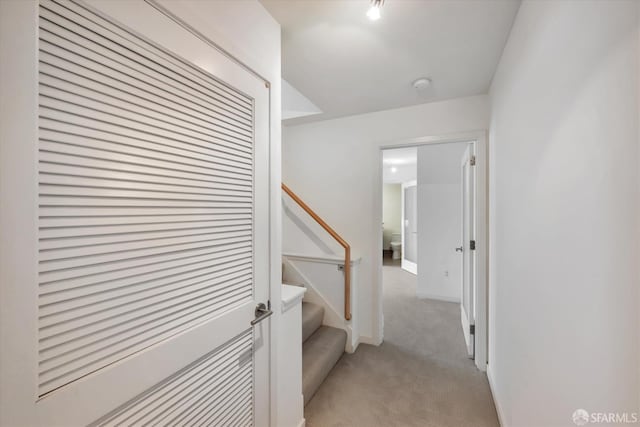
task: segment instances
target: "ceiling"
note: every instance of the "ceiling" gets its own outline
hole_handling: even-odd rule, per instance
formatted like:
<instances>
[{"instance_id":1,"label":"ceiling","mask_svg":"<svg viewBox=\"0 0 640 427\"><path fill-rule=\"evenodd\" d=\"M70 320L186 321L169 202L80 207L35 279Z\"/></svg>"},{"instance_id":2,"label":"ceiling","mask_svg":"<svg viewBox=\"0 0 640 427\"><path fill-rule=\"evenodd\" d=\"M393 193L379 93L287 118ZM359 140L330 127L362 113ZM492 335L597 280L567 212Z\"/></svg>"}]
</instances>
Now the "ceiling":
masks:
<instances>
[{"instance_id":1,"label":"ceiling","mask_svg":"<svg viewBox=\"0 0 640 427\"><path fill-rule=\"evenodd\" d=\"M386 0L382 9L382 18L371 22L366 16L370 0L260 0L266 8L282 26L283 77L324 113L290 120L284 124L306 122L376 111L453 98L487 93L491 81L519 5L519 0ZM412 82L419 77L432 78L432 85L419 94L412 86Z\"/></svg>"},{"instance_id":2,"label":"ceiling","mask_svg":"<svg viewBox=\"0 0 640 427\"><path fill-rule=\"evenodd\" d=\"M417 159L418 147L409 147L405 148L391 149L383 150L383 164L382 168L383 174L383 183L403 183L417 179Z\"/></svg>"}]
</instances>

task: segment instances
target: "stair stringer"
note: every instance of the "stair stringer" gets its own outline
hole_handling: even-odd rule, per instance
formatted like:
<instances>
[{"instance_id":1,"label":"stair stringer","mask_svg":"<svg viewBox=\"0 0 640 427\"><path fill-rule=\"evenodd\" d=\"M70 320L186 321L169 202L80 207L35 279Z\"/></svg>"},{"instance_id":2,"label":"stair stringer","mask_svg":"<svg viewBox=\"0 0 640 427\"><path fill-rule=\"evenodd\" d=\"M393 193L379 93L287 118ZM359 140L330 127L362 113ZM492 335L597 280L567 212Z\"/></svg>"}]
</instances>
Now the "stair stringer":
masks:
<instances>
[{"instance_id":1,"label":"stair stringer","mask_svg":"<svg viewBox=\"0 0 640 427\"><path fill-rule=\"evenodd\" d=\"M283 261L283 281L290 284L299 284L307 289L303 300L315 304L322 306L324 310L323 325L333 327L344 330L347 334L347 339L345 349L347 353L354 353L359 343L359 337L354 334L351 322L344 319L342 312L342 308L339 309L326 300L314 285L310 279L296 266L294 261L284 258Z\"/></svg>"}]
</instances>

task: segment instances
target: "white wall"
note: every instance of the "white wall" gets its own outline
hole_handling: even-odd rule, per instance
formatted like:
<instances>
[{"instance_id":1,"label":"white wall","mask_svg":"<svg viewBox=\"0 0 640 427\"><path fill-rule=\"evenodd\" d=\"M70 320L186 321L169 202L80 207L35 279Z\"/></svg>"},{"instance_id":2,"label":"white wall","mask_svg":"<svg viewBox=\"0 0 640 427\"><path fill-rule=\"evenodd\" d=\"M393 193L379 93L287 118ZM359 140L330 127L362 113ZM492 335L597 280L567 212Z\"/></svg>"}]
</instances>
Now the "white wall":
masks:
<instances>
[{"instance_id":1,"label":"white wall","mask_svg":"<svg viewBox=\"0 0 640 427\"><path fill-rule=\"evenodd\" d=\"M450 134L473 130L488 129L488 104L486 96L476 96L325 121L283 128L283 181L306 201L351 244L357 254L362 256L360 279L360 322L364 342L377 340L373 333L379 328L372 313L379 302L373 299L380 275L381 244L380 223L382 206L380 199L382 179L380 171L381 159L380 148L414 137ZM290 247L298 244L287 240L287 226L285 222L284 245Z\"/></svg>"},{"instance_id":2,"label":"white wall","mask_svg":"<svg viewBox=\"0 0 640 427\"><path fill-rule=\"evenodd\" d=\"M285 80L283 78L281 82L282 92L282 120L293 119L291 118L302 117L322 113L322 111L294 87Z\"/></svg>"},{"instance_id":3,"label":"white wall","mask_svg":"<svg viewBox=\"0 0 640 427\"><path fill-rule=\"evenodd\" d=\"M576 408L603 412L638 411L638 312L639 254L637 241L640 213L638 207L638 93L638 1L524 1L519 12L491 88L492 112L490 142L492 198L491 285L489 375L504 426L572 426L571 415Z\"/></svg>"},{"instance_id":4,"label":"white wall","mask_svg":"<svg viewBox=\"0 0 640 427\"><path fill-rule=\"evenodd\" d=\"M401 233L402 216L401 199L401 184L385 184L383 186L383 223L384 227L383 234L383 249L387 250L390 249L390 244L392 240L392 234L397 233Z\"/></svg>"},{"instance_id":5,"label":"white wall","mask_svg":"<svg viewBox=\"0 0 640 427\"><path fill-rule=\"evenodd\" d=\"M193 28L223 49L240 62L244 64L270 82L272 100L279 108L272 112L280 122L281 116L281 90L280 25L266 10L258 0L221 0L211 1L189 0L155 0L172 13L189 24ZM110 0L90 0L96 2Z\"/></svg>"},{"instance_id":6,"label":"white wall","mask_svg":"<svg viewBox=\"0 0 640 427\"><path fill-rule=\"evenodd\" d=\"M416 292L418 297L439 299L450 301L460 301L461 293L461 281L462 257L454 248L461 245L462 210L461 175L461 158L468 144L464 143L427 145L418 148L418 224L418 274Z\"/></svg>"}]
</instances>

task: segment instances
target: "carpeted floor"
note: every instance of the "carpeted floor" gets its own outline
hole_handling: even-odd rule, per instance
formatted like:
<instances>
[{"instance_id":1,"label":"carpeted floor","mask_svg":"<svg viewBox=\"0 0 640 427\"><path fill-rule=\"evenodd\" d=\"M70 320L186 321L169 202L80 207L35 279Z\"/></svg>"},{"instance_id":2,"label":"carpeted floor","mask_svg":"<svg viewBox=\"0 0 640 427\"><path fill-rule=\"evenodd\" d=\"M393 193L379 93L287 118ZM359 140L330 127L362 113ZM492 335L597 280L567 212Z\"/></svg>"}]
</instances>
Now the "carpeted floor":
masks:
<instances>
[{"instance_id":1,"label":"carpeted floor","mask_svg":"<svg viewBox=\"0 0 640 427\"><path fill-rule=\"evenodd\" d=\"M335 367L317 393L305 408L306 426L311 427L428 427L433 426L468 427L499 426L486 375L477 370L471 360L467 358L460 322L460 312L457 304L430 300L420 300L415 297L415 277L387 261L383 268L385 331L384 343L379 347L361 344L355 354L345 354Z\"/></svg>"}]
</instances>

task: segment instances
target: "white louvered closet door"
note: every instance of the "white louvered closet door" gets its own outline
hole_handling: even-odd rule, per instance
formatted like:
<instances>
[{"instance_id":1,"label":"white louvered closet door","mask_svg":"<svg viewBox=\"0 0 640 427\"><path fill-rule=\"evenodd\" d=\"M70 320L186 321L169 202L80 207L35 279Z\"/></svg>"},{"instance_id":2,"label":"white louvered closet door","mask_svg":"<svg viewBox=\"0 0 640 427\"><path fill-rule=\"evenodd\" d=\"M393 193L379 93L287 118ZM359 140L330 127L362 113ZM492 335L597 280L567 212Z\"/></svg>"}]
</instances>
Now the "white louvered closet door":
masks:
<instances>
[{"instance_id":1,"label":"white louvered closet door","mask_svg":"<svg viewBox=\"0 0 640 427\"><path fill-rule=\"evenodd\" d=\"M41 425L230 426L268 425L268 383L269 320L251 326L257 303L267 302L269 269L268 202L269 88L264 82L143 0L97 1L40 0L38 10L38 35L37 250L37 369L30 423Z\"/></svg>"}]
</instances>

